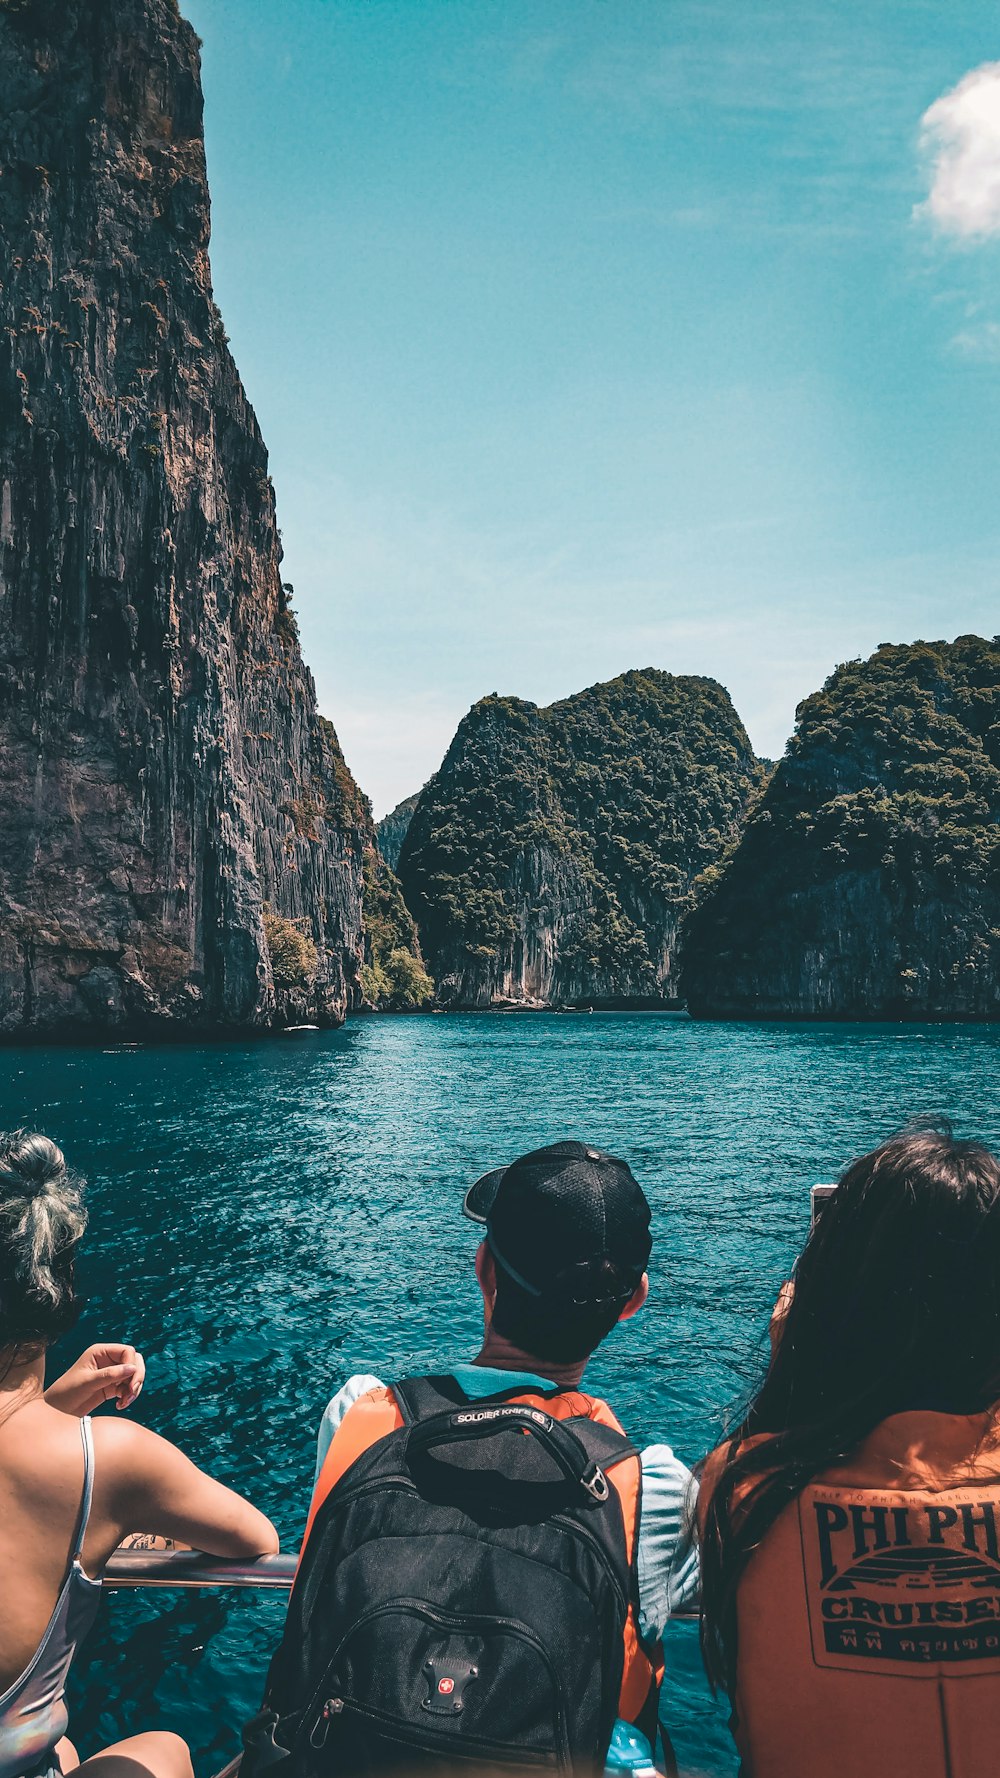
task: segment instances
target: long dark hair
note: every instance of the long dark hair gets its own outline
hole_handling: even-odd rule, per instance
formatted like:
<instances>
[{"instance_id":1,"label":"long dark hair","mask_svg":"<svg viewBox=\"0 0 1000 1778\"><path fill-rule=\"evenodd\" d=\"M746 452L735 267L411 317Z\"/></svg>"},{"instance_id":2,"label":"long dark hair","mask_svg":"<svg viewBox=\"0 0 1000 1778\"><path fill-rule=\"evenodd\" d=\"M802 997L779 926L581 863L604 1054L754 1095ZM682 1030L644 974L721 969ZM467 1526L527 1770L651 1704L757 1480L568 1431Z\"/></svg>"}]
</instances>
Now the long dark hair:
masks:
<instances>
[{"instance_id":1,"label":"long dark hair","mask_svg":"<svg viewBox=\"0 0 1000 1778\"><path fill-rule=\"evenodd\" d=\"M1000 1166L990 1151L975 1143L955 1140L947 1127L908 1130L850 1165L813 1228L795 1269L794 1289L767 1374L742 1422L730 1436L705 1516L702 1539L702 1650L710 1680L733 1694L736 1673L737 1590L746 1565L783 1509L823 1470L847 1458L878 1423L895 1413L918 1408L962 1414L983 1413L1000 1403Z\"/></svg>"}]
</instances>

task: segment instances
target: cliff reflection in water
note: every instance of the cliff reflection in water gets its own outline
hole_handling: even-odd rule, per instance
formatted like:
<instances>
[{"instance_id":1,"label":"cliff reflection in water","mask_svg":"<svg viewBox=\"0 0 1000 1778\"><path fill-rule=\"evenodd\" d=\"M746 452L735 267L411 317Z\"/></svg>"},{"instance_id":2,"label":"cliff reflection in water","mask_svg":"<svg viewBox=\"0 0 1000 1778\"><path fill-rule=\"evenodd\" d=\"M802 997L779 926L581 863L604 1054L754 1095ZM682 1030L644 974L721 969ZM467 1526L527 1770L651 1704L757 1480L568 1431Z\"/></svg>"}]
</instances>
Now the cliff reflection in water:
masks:
<instances>
[{"instance_id":1,"label":"cliff reflection in water","mask_svg":"<svg viewBox=\"0 0 1000 1778\"><path fill-rule=\"evenodd\" d=\"M298 1544L311 1480L315 1426L331 1387L353 1370L393 1373L434 1366L474 1347L479 1323L471 1267L475 1233L459 1214L464 1185L487 1165L564 1134L586 1135L629 1158L657 1215L650 1307L616 1335L590 1374L640 1441L665 1437L691 1462L714 1442L725 1406L744 1392L757 1360L772 1300L807 1230L808 1188L915 1112L946 1111L961 1130L1000 1144L995 1085L1000 1039L997 1027L712 1025L655 1015L479 1015L413 1020L373 1019L283 1044L6 1052L0 1124L35 1123L58 1137L91 1180L92 1229L81 1280L89 1300L73 1349L101 1334L128 1336L147 1352L150 1376L139 1414L272 1513L288 1546ZM73 1731L85 1752L132 1727L174 1724L190 1737L204 1778L237 1749L239 1721L255 1709L283 1610L281 1598L243 1594L110 1595L76 1679ZM694 1626L671 1630L665 1710L686 1771L722 1778L735 1770L723 1719L701 1681Z\"/></svg>"}]
</instances>

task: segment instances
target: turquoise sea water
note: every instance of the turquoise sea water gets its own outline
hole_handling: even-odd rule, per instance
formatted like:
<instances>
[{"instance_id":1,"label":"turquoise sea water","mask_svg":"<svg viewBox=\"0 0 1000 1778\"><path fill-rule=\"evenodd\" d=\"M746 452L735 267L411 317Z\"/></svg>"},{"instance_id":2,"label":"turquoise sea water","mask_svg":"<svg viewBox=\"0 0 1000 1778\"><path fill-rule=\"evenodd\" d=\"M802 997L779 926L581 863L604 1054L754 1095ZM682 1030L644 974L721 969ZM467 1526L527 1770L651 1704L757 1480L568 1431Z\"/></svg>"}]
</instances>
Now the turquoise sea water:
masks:
<instances>
[{"instance_id":1,"label":"turquoise sea water","mask_svg":"<svg viewBox=\"0 0 1000 1778\"><path fill-rule=\"evenodd\" d=\"M272 1514L289 1548L298 1543L311 1483L315 1426L329 1393L355 1369L390 1375L439 1366L476 1350L481 1316L472 1270L476 1233L460 1214L463 1189L476 1174L537 1144L572 1134L627 1156L655 1208L650 1305L611 1338L588 1373L589 1385L609 1396L637 1440L667 1439L689 1463L705 1452L758 1371L770 1307L808 1228L808 1188L916 1113L948 1113L961 1131L1000 1145L1000 1028L699 1025L677 1016L537 1014L359 1020L341 1031L255 1045L6 1051L0 1054L0 1125L32 1124L56 1136L91 1180L91 1232L81 1275L89 1306L65 1356L99 1336L134 1339L150 1361L140 1416ZM205 1778L237 1750L239 1721L255 1709L283 1609L276 1599L217 1594L108 1597L75 1681L72 1729L85 1753L135 1727L173 1726L188 1735ZM670 1630L664 1710L686 1774L730 1775L736 1770L723 1719L700 1678L694 1626Z\"/></svg>"}]
</instances>

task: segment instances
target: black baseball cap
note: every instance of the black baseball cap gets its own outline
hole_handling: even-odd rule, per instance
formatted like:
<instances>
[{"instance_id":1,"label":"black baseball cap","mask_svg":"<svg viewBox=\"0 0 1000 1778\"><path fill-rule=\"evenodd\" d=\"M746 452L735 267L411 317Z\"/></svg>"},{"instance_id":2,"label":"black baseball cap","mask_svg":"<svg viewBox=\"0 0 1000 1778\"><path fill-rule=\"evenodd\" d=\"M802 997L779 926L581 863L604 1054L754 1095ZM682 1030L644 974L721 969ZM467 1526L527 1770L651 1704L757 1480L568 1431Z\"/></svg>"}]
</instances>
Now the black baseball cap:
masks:
<instances>
[{"instance_id":1,"label":"black baseball cap","mask_svg":"<svg viewBox=\"0 0 1000 1778\"><path fill-rule=\"evenodd\" d=\"M477 1179L465 1196L464 1213L486 1229L486 1239L497 1265L530 1296L595 1307L613 1300L624 1306L639 1284L651 1251L650 1206L626 1162L582 1142L563 1141L534 1151Z\"/></svg>"}]
</instances>

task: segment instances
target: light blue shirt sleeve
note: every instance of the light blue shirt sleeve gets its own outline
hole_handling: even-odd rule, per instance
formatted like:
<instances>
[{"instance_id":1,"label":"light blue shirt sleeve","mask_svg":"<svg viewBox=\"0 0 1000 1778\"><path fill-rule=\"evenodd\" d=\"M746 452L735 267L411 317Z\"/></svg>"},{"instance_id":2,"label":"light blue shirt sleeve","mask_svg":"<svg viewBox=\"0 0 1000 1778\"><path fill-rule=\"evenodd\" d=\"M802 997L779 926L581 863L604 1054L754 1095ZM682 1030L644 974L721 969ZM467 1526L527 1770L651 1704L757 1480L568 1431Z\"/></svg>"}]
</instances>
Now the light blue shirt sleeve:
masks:
<instances>
[{"instance_id":1,"label":"light blue shirt sleeve","mask_svg":"<svg viewBox=\"0 0 1000 1778\"><path fill-rule=\"evenodd\" d=\"M328 1403L321 1420L317 1440L317 1454L314 1487L334 1437L349 1408L362 1396L374 1389L384 1387L379 1378L370 1375L358 1374L350 1378Z\"/></svg>"},{"instance_id":2,"label":"light blue shirt sleeve","mask_svg":"<svg viewBox=\"0 0 1000 1778\"><path fill-rule=\"evenodd\" d=\"M696 1607L700 1597L700 1572L695 1530L696 1481L688 1467L675 1456L669 1445L657 1444L642 1451L642 1494L638 1559L640 1627L645 1635L660 1638L672 1612Z\"/></svg>"}]
</instances>

